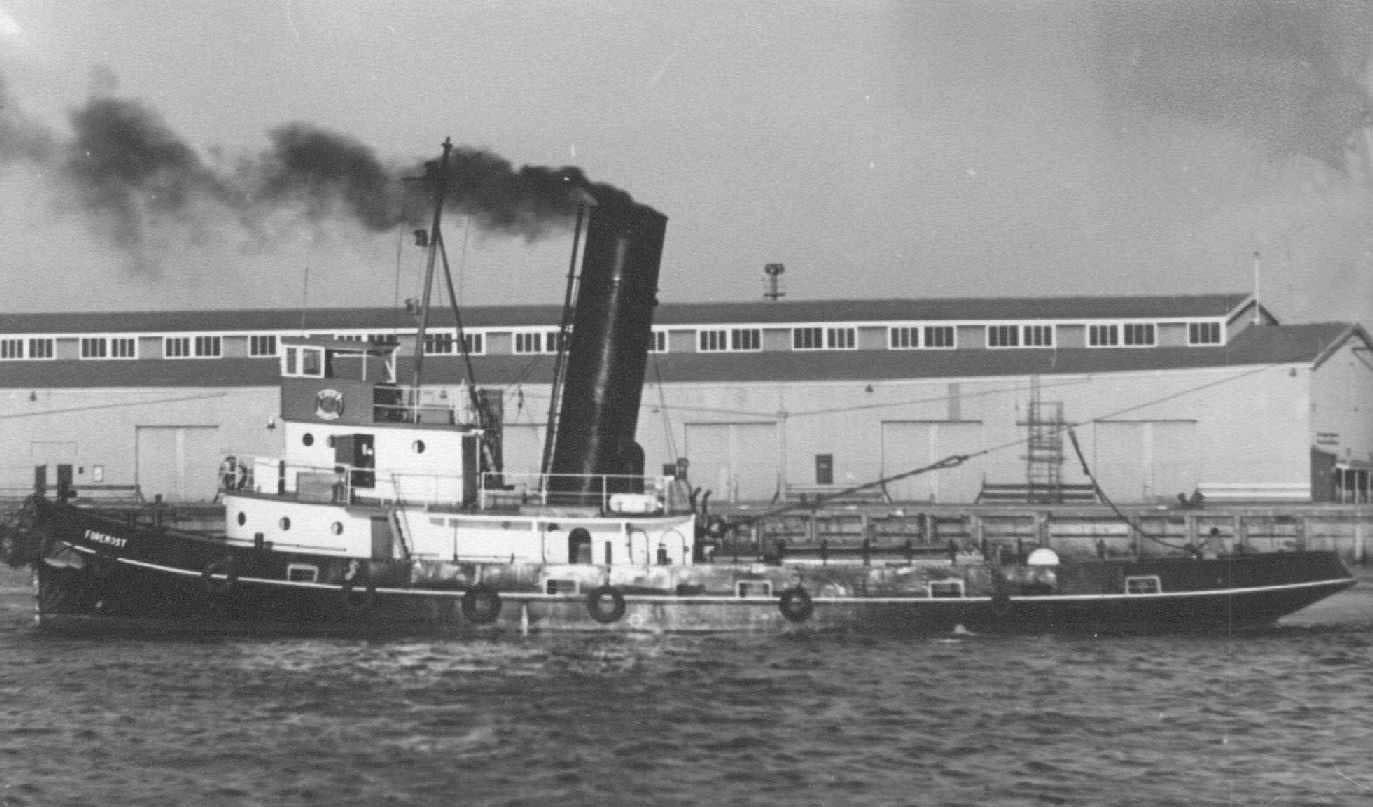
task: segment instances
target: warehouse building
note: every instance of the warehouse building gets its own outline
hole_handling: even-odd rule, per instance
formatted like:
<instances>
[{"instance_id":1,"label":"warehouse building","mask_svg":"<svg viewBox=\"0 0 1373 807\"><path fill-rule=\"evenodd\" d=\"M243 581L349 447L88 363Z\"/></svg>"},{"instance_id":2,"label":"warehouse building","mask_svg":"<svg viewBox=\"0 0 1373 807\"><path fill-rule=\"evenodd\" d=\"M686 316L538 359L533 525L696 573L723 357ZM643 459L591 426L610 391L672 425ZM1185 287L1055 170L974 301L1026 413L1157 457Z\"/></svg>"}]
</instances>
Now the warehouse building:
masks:
<instances>
[{"instance_id":1,"label":"warehouse building","mask_svg":"<svg viewBox=\"0 0 1373 807\"><path fill-rule=\"evenodd\" d=\"M869 490L893 501L951 502L1081 491L1088 483L1082 460L1114 502L1175 502L1178 496L1252 501L1368 501L1373 456L1373 343L1364 328L1350 323L1284 324L1249 294L1174 296L911 299L664 304L657 308L638 433L650 470L671 466L720 502L776 501L832 492L886 478ZM286 335L401 341L403 356L413 353L417 321L406 309L349 309L0 315L0 485L17 490L31 483L34 466L71 465L78 485L136 486L145 498L191 501L213 499L222 458L278 454L280 345ZM425 340L425 381L462 400L468 383L500 392L507 469L537 471L542 451L561 312L555 305L464 308L462 347L452 313L435 315ZM942 470L908 474L943 460Z\"/></svg>"}]
</instances>

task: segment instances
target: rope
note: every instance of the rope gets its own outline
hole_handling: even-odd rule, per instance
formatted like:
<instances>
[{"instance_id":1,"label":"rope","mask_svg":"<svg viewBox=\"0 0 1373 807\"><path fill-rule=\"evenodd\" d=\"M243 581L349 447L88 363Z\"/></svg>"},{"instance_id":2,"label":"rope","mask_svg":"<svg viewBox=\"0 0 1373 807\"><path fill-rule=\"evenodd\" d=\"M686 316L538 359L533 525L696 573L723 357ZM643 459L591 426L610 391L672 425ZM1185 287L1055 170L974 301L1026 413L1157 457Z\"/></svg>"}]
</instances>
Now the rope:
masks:
<instances>
[{"instance_id":1,"label":"rope","mask_svg":"<svg viewBox=\"0 0 1373 807\"><path fill-rule=\"evenodd\" d=\"M1167 547L1185 552L1189 547L1166 541L1157 536L1147 533L1137 521L1132 519L1120 509L1107 495L1100 485L1088 465L1078 440L1074 429L1069 428L1068 432L1073 448L1082 467L1084 473L1091 482L1096 495L1107 505L1118 518L1140 536Z\"/></svg>"}]
</instances>

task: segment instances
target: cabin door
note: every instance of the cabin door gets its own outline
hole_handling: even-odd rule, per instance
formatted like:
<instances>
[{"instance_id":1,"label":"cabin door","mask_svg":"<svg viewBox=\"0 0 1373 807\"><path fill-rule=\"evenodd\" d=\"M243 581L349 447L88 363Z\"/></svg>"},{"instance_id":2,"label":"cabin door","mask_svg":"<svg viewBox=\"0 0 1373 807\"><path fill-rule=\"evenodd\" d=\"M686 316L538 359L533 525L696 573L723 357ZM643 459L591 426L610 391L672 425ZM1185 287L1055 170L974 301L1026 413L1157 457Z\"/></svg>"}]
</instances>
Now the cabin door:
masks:
<instances>
[{"instance_id":1,"label":"cabin door","mask_svg":"<svg viewBox=\"0 0 1373 807\"><path fill-rule=\"evenodd\" d=\"M373 435L367 434L353 434L334 436L335 464L350 468L350 488L355 489L370 489L375 487L375 456Z\"/></svg>"}]
</instances>

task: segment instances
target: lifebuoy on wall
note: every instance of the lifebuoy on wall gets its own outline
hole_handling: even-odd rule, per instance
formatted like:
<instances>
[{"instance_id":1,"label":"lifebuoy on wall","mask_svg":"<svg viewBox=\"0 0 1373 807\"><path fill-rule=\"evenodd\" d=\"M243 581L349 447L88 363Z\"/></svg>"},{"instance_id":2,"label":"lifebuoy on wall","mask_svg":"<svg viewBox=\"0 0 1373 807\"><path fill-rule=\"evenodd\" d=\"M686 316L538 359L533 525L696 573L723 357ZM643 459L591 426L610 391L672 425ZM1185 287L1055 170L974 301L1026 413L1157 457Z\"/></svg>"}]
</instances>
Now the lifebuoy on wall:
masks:
<instances>
[{"instance_id":1,"label":"lifebuoy on wall","mask_svg":"<svg viewBox=\"0 0 1373 807\"><path fill-rule=\"evenodd\" d=\"M469 621L475 624L490 624L498 618L502 605L501 597L497 591L483 584L479 584L465 591L461 601L461 610L464 617Z\"/></svg>"},{"instance_id":2,"label":"lifebuoy on wall","mask_svg":"<svg viewBox=\"0 0 1373 807\"><path fill-rule=\"evenodd\" d=\"M809 619L813 613L814 607L813 600L807 591L800 585L784 590L779 597L778 606L783 616L788 620L794 623L800 623Z\"/></svg>"},{"instance_id":3,"label":"lifebuoy on wall","mask_svg":"<svg viewBox=\"0 0 1373 807\"><path fill-rule=\"evenodd\" d=\"M609 624L615 622L622 618L626 609L625 598L620 590L612 586L604 585L591 590L586 597L587 606L590 616L600 624Z\"/></svg>"}]
</instances>

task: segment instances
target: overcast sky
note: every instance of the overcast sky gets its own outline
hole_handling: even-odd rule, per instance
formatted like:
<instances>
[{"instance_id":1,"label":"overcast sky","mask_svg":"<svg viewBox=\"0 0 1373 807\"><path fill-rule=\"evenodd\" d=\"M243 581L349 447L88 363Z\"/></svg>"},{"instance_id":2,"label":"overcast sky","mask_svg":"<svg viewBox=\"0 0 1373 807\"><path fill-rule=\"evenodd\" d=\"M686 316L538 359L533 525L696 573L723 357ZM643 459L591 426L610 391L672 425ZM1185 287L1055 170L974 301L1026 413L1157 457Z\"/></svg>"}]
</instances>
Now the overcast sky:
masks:
<instances>
[{"instance_id":1,"label":"overcast sky","mask_svg":"<svg viewBox=\"0 0 1373 807\"><path fill-rule=\"evenodd\" d=\"M760 299L764 263L783 262L788 299L1243 291L1252 287L1255 249L1261 252L1261 296L1287 321L1373 318L1373 167L1369 160L1373 3L1025 2L495 2L139 0L99 2L0 0L0 226L5 293L0 311L382 304L416 293L420 252L402 244L377 188L356 176L397 177L435 156L444 137L523 166L578 166L590 180L616 186L669 216L660 298L668 302ZM446 239L470 303L558 302L571 240L557 220L501 230L479 213L450 220ZM281 161L290 144L339 147L326 176Z\"/></svg>"}]
</instances>

